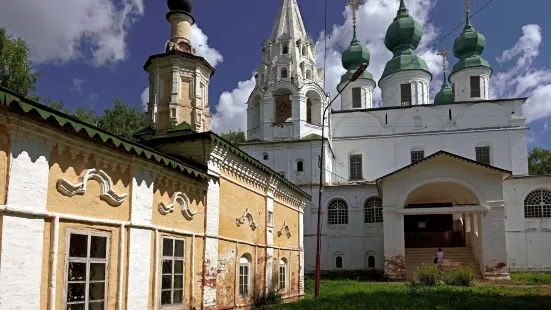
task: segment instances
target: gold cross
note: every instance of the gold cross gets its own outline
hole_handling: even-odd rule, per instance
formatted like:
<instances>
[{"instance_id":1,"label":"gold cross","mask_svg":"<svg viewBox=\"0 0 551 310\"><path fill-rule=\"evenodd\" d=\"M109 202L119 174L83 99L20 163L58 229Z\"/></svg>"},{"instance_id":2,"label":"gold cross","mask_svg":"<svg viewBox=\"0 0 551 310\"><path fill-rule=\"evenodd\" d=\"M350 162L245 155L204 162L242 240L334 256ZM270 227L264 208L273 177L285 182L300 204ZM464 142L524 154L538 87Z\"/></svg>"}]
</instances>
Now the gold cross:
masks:
<instances>
[{"instance_id":1,"label":"gold cross","mask_svg":"<svg viewBox=\"0 0 551 310\"><path fill-rule=\"evenodd\" d=\"M451 54L451 53L446 50L446 48L442 48L442 51L437 53L440 57L441 55L443 63L442 61L443 71L445 75L446 72L446 57Z\"/></svg>"},{"instance_id":2,"label":"gold cross","mask_svg":"<svg viewBox=\"0 0 551 310\"><path fill-rule=\"evenodd\" d=\"M360 0L360 1L353 0L350 2L346 3L346 6L350 6L352 8L353 18L353 26L356 27L356 13L357 9L360 5L364 4L364 2Z\"/></svg>"},{"instance_id":3,"label":"gold cross","mask_svg":"<svg viewBox=\"0 0 551 310\"><path fill-rule=\"evenodd\" d=\"M468 0L466 0L466 11L468 15L470 12L470 1Z\"/></svg>"}]
</instances>

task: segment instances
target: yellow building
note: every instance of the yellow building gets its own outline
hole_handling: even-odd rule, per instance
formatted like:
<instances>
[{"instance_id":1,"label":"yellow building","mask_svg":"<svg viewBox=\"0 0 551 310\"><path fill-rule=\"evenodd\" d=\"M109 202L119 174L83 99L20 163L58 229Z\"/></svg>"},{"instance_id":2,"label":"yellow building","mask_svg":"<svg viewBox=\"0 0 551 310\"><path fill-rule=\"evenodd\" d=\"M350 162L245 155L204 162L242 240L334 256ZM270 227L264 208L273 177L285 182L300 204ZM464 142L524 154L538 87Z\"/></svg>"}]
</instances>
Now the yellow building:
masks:
<instances>
[{"instance_id":1,"label":"yellow building","mask_svg":"<svg viewBox=\"0 0 551 310\"><path fill-rule=\"evenodd\" d=\"M35 309L222 309L246 307L260 301L271 291L279 291L287 301L303 297L303 210L309 196L281 176L210 131L210 114L208 110L208 82L214 70L203 58L193 54L189 39L189 30L193 21L186 1L169 1L172 37L165 53L150 57L145 67L150 76L150 125L135 136L141 139L140 143L131 142L4 89L0 89L0 310Z\"/></svg>"}]
</instances>

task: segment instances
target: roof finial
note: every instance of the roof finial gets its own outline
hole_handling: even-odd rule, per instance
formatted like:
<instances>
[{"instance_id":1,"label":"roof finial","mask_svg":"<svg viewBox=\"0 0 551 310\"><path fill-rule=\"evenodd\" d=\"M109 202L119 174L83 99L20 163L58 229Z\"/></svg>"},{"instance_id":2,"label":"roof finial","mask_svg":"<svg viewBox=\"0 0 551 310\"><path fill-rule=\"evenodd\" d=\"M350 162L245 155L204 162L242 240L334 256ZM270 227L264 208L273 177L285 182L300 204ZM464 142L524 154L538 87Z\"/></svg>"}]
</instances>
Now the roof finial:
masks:
<instances>
[{"instance_id":1,"label":"roof finial","mask_svg":"<svg viewBox=\"0 0 551 310\"><path fill-rule=\"evenodd\" d=\"M446 48L442 48L441 52L439 52L436 54L442 57L442 64L444 76L446 75L446 60L447 56L451 54L451 53L446 50Z\"/></svg>"},{"instance_id":2,"label":"roof finial","mask_svg":"<svg viewBox=\"0 0 551 310\"><path fill-rule=\"evenodd\" d=\"M402 17L404 16L408 16L409 14L409 12L406 6L405 1L406 0L400 0L400 4L399 9L398 9L396 18Z\"/></svg>"},{"instance_id":3,"label":"roof finial","mask_svg":"<svg viewBox=\"0 0 551 310\"><path fill-rule=\"evenodd\" d=\"M356 28L356 21L357 19L356 14L358 7L365 3L362 1L352 0L352 1L345 4L345 6L350 6L352 10L353 18L353 27Z\"/></svg>"},{"instance_id":4,"label":"roof finial","mask_svg":"<svg viewBox=\"0 0 551 310\"><path fill-rule=\"evenodd\" d=\"M465 6L466 12L466 19L465 30L473 28L470 22L470 0L466 0Z\"/></svg>"}]
</instances>

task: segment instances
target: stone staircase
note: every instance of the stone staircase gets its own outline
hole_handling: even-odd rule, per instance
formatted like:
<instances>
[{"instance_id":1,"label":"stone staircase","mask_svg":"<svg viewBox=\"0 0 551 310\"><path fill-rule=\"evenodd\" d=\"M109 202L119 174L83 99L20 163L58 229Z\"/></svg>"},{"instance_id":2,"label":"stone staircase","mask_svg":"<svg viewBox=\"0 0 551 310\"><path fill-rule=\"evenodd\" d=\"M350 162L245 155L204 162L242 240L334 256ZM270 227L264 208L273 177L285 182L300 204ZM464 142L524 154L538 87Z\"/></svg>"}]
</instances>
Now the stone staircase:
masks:
<instances>
[{"instance_id":1,"label":"stone staircase","mask_svg":"<svg viewBox=\"0 0 551 310\"><path fill-rule=\"evenodd\" d=\"M474 256L470 248L466 247L450 247L448 248L442 248L445 255L443 269L446 271L452 270L462 266L465 267L470 267L475 273L476 279L482 279L482 274L479 265ZM405 252L406 275L409 280L413 276L413 272L418 268L422 267L423 264L432 266L437 248L406 248Z\"/></svg>"}]
</instances>

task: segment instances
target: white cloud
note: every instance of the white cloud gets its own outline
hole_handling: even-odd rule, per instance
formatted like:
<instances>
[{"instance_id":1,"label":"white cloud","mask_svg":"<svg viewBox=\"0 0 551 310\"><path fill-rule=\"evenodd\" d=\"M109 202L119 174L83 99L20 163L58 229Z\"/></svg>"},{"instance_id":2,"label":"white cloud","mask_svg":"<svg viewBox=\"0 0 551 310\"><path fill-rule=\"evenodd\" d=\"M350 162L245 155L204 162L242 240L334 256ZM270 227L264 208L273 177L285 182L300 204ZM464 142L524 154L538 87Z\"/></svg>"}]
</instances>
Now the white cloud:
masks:
<instances>
[{"instance_id":1,"label":"white cloud","mask_svg":"<svg viewBox=\"0 0 551 310\"><path fill-rule=\"evenodd\" d=\"M72 88L71 86L71 90L72 90L78 93L83 94L82 86L88 81L86 80L77 78L73 78L72 82L73 84Z\"/></svg>"},{"instance_id":2,"label":"white cloud","mask_svg":"<svg viewBox=\"0 0 551 310\"><path fill-rule=\"evenodd\" d=\"M502 65L513 62L509 68L495 74L491 80L491 96L495 98L522 97L529 97L523 107L523 111L527 119L528 123L551 116L551 82L551 70L544 68L533 68L533 60L539 56L541 45L543 41L542 30L540 26L535 24L530 24L522 27L522 35L512 48L504 51L501 56L497 58L498 63Z\"/></svg>"},{"instance_id":3,"label":"white cloud","mask_svg":"<svg viewBox=\"0 0 551 310\"><path fill-rule=\"evenodd\" d=\"M247 115L246 110L248 98L252 91L254 90L256 83L254 76L248 80L239 82L237 88L236 88L230 92L227 91L222 93L219 100L218 105L216 105L216 112L213 116L212 123L214 132L221 133L231 130L238 130L236 129L246 130Z\"/></svg>"},{"instance_id":4,"label":"white cloud","mask_svg":"<svg viewBox=\"0 0 551 310\"><path fill-rule=\"evenodd\" d=\"M146 87L144 91L141 94L141 100L142 106L145 112L146 110L147 112L147 107L149 100L149 87Z\"/></svg>"},{"instance_id":5,"label":"white cloud","mask_svg":"<svg viewBox=\"0 0 551 310\"><path fill-rule=\"evenodd\" d=\"M77 1L57 0L18 0L16 1L3 1L0 13L2 24L11 34L22 37L28 44L32 54L32 58L35 63L63 63L77 59L89 59L92 64L100 66L107 63L125 60L127 56L127 46L126 41L128 28L145 13L143 0L81 0Z\"/></svg>"},{"instance_id":6,"label":"white cloud","mask_svg":"<svg viewBox=\"0 0 551 310\"><path fill-rule=\"evenodd\" d=\"M191 28L191 38L190 38L193 48L195 48L197 55L205 58L209 62L211 66L215 67L223 61L223 57L221 53L217 50L208 46L208 37L195 23Z\"/></svg>"}]
</instances>

